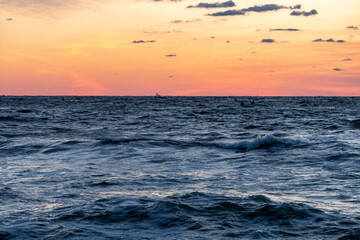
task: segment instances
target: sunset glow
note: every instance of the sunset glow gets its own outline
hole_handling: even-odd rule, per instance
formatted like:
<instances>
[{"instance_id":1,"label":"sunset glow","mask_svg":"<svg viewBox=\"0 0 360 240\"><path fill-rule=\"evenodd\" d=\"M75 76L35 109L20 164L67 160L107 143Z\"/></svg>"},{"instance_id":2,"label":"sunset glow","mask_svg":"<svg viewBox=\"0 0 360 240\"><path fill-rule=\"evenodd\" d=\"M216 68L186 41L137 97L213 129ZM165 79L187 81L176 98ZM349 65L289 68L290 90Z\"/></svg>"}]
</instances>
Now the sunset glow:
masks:
<instances>
[{"instance_id":1,"label":"sunset glow","mask_svg":"<svg viewBox=\"0 0 360 240\"><path fill-rule=\"evenodd\" d=\"M84 1L80 0L50 0L46 1L26 0L0 0L0 94L11 95L154 95L157 91L163 95L197 96L210 95L222 96L226 95L287 96L309 95L360 96L360 0L320 1L300 0L296 2L283 0L264 1L236 0L232 1L236 6L226 7L225 1L219 1L219 6L210 5L206 8L198 7L199 2L213 4L217 1L185 0L181 1L119 0Z\"/></svg>"}]
</instances>

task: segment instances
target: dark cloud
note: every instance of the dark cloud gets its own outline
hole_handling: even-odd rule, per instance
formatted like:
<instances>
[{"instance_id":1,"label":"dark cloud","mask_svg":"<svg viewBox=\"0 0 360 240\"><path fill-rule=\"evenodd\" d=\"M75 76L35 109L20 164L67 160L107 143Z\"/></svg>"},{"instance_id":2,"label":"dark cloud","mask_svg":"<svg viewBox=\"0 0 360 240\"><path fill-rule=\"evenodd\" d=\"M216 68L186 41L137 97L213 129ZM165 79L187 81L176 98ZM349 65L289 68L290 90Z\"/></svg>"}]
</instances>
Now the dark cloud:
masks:
<instances>
[{"instance_id":1,"label":"dark cloud","mask_svg":"<svg viewBox=\"0 0 360 240\"><path fill-rule=\"evenodd\" d=\"M313 40L313 42L323 42L325 41L321 38Z\"/></svg>"},{"instance_id":2,"label":"dark cloud","mask_svg":"<svg viewBox=\"0 0 360 240\"><path fill-rule=\"evenodd\" d=\"M171 23L189 23L201 21L201 19L187 20L179 20L175 19L177 20L171 21Z\"/></svg>"},{"instance_id":3,"label":"dark cloud","mask_svg":"<svg viewBox=\"0 0 360 240\"><path fill-rule=\"evenodd\" d=\"M291 31L289 32L296 31L301 31L301 30L294 28L277 28L275 29L270 29L270 31Z\"/></svg>"},{"instance_id":4,"label":"dark cloud","mask_svg":"<svg viewBox=\"0 0 360 240\"><path fill-rule=\"evenodd\" d=\"M273 39L262 39L262 41L260 42L265 43L273 43L276 41Z\"/></svg>"},{"instance_id":5,"label":"dark cloud","mask_svg":"<svg viewBox=\"0 0 360 240\"><path fill-rule=\"evenodd\" d=\"M172 54L169 54L164 56L168 57L176 57L178 55Z\"/></svg>"},{"instance_id":6,"label":"dark cloud","mask_svg":"<svg viewBox=\"0 0 360 240\"><path fill-rule=\"evenodd\" d=\"M341 61L352 61L352 59L344 59Z\"/></svg>"},{"instance_id":7,"label":"dark cloud","mask_svg":"<svg viewBox=\"0 0 360 240\"><path fill-rule=\"evenodd\" d=\"M12 21L14 19L10 18L7 18L6 21Z\"/></svg>"},{"instance_id":8,"label":"dark cloud","mask_svg":"<svg viewBox=\"0 0 360 240\"><path fill-rule=\"evenodd\" d=\"M207 16L227 16L242 15L246 15L244 14L246 13L241 10L228 10L226 11L213 13L211 14L207 14Z\"/></svg>"},{"instance_id":9,"label":"dark cloud","mask_svg":"<svg viewBox=\"0 0 360 240\"><path fill-rule=\"evenodd\" d=\"M358 30L360 29L356 26L349 26L345 28L348 28L346 29Z\"/></svg>"},{"instance_id":10,"label":"dark cloud","mask_svg":"<svg viewBox=\"0 0 360 240\"><path fill-rule=\"evenodd\" d=\"M226 40L226 43L230 43L229 39L227 42Z\"/></svg>"},{"instance_id":11,"label":"dark cloud","mask_svg":"<svg viewBox=\"0 0 360 240\"><path fill-rule=\"evenodd\" d=\"M229 1L224 2L208 3L200 3L196 5L191 5L186 8L224 8L233 7L237 5L232 1L231 0Z\"/></svg>"},{"instance_id":12,"label":"dark cloud","mask_svg":"<svg viewBox=\"0 0 360 240\"><path fill-rule=\"evenodd\" d=\"M343 69L337 68L332 69L335 71L343 71Z\"/></svg>"},{"instance_id":13,"label":"dark cloud","mask_svg":"<svg viewBox=\"0 0 360 240\"><path fill-rule=\"evenodd\" d=\"M326 40L325 40L321 38L320 38L318 39L313 40L313 42L334 42L332 43L336 42L339 43L343 43L347 41L341 40L335 40L331 38Z\"/></svg>"},{"instance_id":14,"label":"dark cloud","mask_svg":"<svg viewBox=\"0 0 360 240\"><path fill-rule=\"evenodd\" d=\"M288 7L291 9L301 9L302 5L300 4L292 6Z\"/></svg>"},{"instance_id":15,"label":"dark cloud","mask_svg":"<svg viewBox=\"0 0 360 240\"><path fill-rule=\"evenodd\" d=\"M141 40L134 40L132 43L136 44L141 43L153 43L156 41L154 40L145 40L147 41Z\"/></svg>"},{"instance_id":16,"label":"dark cloud","mask_svg":"<svg viewBox=\"0 0 360 240\"><path fill-rule=\"evenodd\" d=\"M287 7L282 5L272 4L266 4L266 5L250 7L242 10L246 12L259 12L274 11L282 9L285 9L289 7Z\"/></svg>"},{"instance_id":17,"label":"dark cloud","mask_svg":"<svg viewBox=\"0 0 360 240\"><path fill-rule=\"evenodd\" d=\"M288 7L283 5L271 4L266 4L264 5L257 5L252 7L246 8L239 10L229 10L221 12L211 13L213 14L206 14L209 16L225 16L244 15L248 12L259 12L276 11L282 9L287 9Z\"/></svg>"},{"instance_id":18,"label":"dark cloud","mask_svg":"<svg viewBox=\"0 0 360 240\"><path fill-rule=\"evenodd\" d=\"M316 15L318 14L317 10L314 9L308 12L304 11L292 11L290 14L290 15L295 16L307 16L305 17L309 16Z\"/></svg>"}]
</instances>

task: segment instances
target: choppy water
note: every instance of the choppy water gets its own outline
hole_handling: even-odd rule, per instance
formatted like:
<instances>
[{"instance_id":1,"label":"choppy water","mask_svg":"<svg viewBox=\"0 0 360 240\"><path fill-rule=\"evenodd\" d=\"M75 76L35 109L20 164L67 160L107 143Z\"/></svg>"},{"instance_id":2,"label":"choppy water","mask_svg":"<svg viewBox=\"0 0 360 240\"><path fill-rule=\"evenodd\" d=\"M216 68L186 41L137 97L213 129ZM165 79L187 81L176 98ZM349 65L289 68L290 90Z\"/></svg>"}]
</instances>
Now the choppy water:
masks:
<instances>
[{"instance_id":1,"label":"choppy water","mask_svg":"<svg viewBox=\"0 0 360 240\"><path fill-rule=\"evenodd\" d=\"M249 98L179 97L68 97L65 103L58 97L1 97L0 105L0 239L343 239L360 239L360 98L329 98L323 97L291 98L256 98L258 104L241 107L240 101L250 102Z\"/></svg>"}]
</instances>

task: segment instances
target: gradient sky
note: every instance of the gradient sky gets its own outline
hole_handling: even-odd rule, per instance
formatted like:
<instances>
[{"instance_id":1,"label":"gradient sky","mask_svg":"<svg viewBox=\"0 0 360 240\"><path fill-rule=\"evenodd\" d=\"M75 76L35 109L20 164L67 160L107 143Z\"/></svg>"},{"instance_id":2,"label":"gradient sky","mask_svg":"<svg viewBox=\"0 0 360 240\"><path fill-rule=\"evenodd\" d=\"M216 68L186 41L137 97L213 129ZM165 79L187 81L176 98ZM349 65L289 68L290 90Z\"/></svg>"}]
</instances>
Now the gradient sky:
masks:
<instances>
[{"instance_id":1,"label":"gradient sky","mask_svg":"<svg viewBox=\"0 0 360 240\"><path fill-rule=\"evenodd\" d=\"M197 4L218 2L211 0L156 1L150 0L0 0L0 94L13 95L153 95L157 92L163 95L238 95L273 96L323 95L360 96L360 0L355 0L286 0L246 0L218 1L219 4ZM203 5L209 8L198 8Z\"/></svg>"}]
</instances>

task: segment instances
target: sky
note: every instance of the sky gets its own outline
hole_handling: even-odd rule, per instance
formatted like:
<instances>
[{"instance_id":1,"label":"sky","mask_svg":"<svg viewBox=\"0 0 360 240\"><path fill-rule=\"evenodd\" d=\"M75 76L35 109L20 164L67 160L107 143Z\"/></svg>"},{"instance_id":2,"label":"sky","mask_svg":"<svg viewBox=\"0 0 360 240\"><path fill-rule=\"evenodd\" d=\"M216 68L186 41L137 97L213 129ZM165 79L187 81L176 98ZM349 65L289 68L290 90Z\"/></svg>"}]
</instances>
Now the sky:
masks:
<instances>
[{"instance_id":1,"label":"sky","mask_svg":"<svg viewBox=\"0 0 360 240\"><path fill-rule=\"evenodd\" d=\"M200 0L33 0L0 0L0 94L9 95L81 95L152 96L156 93L171 96L360 96L360 0L232 0L228 1Z\"/></svg>"}]
</instances>

